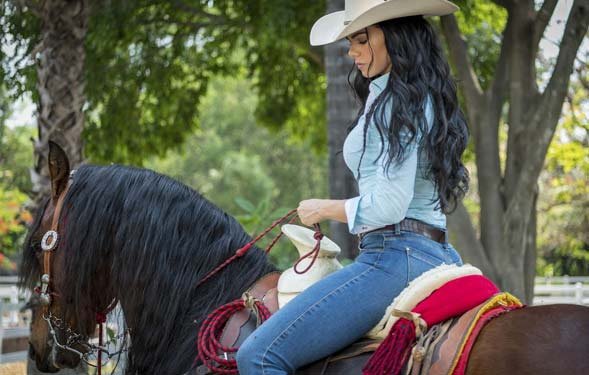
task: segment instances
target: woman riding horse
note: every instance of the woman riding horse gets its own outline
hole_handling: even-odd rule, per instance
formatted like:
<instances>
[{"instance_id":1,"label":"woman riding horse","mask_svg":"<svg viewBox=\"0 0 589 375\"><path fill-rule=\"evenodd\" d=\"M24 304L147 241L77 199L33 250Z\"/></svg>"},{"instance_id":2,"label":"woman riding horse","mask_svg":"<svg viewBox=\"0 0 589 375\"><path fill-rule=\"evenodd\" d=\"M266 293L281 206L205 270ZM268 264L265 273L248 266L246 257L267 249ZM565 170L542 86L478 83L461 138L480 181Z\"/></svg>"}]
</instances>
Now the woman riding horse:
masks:
<instances>
[{"instance_id":1,"label":"woman riding horse","mask_svg":"<svg viewBox=\"0 0 589 375\"><path fill-rule=\"evenodd\" d=\"M131 343L128 348L125 374L185 374L198 366L196 340L201 324L207 315L218 307L238 298L256 281L275 270L263 250L253 246L241 257L201 286L200 282L214 269L252 240L235 220L189 187L153 171L119 166L81 166L70 179L69 165L63 149L50 143L51 197L38 214L26 240L20 272L21 282L38 296L49 295L45 303L34 306L30 337L30 354L41 371L57 372L61 368L75 368L88 350L103 350L87 343L95 331L97 319L117 301L122 307ZM516 373L520 375L589 374L588 347L589 307L574 305L549 305L523 308L494 318L479 334L468 361L467 374L488 375ZM44 236L49 230L58 234L56 245L50 250L43 250ZM49 281L45 287L35 288L39 281ZM325 322L335 317L324 316L320 321ZM328 368L325 374L335 374Z\"/></svg>"},{"instance_id":2,"label":"woman riding horse","mask_svg":"<svg viewBox=\"0 0 589 375\"><path fill-rule=\"evenodd\" d=\"M244 342L236 355L240 374L287 374L347 346L359 339L378 323L390 303L414 279L426 271L441 264L462 264L460 256L446 240L446 216L468 189L468 173L460 159L467 145L468 132L463 113L459 108L455 84L434 29L422 15L448 15L459 8L445 0L405 0L387 1L347 0L345 10L327 15L317 21L311 31L311 45L322 45L346 38L349 43L348 54L355 62L353 88L361 103L361 109L344 143L342 156L358 182L359 196L344 200L311 199L300 202L298 212L302 223L310 225L329 219L347 223L350 232L360 237L360 253L355 262L308 288L269 319Z\"/></svg>"}]
</instances>

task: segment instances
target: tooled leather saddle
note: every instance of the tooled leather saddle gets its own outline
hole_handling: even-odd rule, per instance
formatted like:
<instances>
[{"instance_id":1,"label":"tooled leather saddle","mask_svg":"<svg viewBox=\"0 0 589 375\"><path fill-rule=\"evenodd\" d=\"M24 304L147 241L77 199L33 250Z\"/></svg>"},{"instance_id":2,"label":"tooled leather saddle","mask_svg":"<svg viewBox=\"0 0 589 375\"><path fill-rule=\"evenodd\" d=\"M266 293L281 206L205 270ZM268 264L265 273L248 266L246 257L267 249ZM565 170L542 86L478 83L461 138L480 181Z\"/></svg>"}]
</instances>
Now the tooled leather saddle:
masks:
<instances>
[{"instance_id":1,"label":"tooled leather saddle","mask_svg":"<svg viewBox=\"0 0 589 375\"><path fill-rule=\"evenodd\" d=\"M428 328L426 332L420 337L413 348L411 356L402 373L408 375L417 375L426 374L433 375L450 374L471 329L473 322L479 315L486 301L461 315ZM365 338L330 356L297 370L296 374L362 374L362 369L383 340ZM228 321L220 339L222 345L228 347L239 347L248 336L257 328L257 318L254 311L249 309L245 309L235 313ZM265 304L268 309L273 313L278 310L277 285L280 273L270 273L259 280L249 289L248 293ZM196 375L213 374L206 366L202 365L196 368ZM217 353L226 358L233 358L235 353Z\"/></svg>"}]
</instances>

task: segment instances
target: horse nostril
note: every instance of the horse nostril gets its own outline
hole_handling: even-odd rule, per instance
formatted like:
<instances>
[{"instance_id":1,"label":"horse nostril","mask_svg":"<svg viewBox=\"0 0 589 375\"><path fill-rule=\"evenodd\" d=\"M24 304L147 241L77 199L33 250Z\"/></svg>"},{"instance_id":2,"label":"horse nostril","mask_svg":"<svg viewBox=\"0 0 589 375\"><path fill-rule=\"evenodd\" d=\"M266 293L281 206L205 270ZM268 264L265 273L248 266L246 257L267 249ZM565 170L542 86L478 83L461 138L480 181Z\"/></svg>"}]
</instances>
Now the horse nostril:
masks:
<instances>
[{"instance_id":1,"label":"horse nostril","mask_svg":"<svg viewBox=\"0 0 589 375\"><path fill-rule=\"evenodd\" d=\"M30 343L29 342L29 346L28 353L29 357L31 360L35 360L35 357L36 353L32 344Z\"/></svg>"}]
</instances>

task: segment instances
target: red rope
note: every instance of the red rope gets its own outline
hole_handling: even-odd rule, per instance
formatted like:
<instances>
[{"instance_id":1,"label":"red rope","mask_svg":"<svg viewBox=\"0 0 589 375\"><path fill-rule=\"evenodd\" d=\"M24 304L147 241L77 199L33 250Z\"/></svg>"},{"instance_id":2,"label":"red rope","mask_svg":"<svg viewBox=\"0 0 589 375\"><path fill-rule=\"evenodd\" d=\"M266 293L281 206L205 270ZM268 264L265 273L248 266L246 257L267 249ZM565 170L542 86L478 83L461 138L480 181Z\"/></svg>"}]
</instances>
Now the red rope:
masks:
<instances>
[{"instance_id":1,"label":"red rope","mask_svg":"<svg viewBox=\"0 0 589 375\"><path fill-rule=\"evenodd\" d=\"M293 269L295 273L300 274L306 273L314 264L318 256L320 248L320 244L323 237L324 237L321 231L319 224L314 224L315 231L314 238L316 241L315 247L310 251L306 254L300 257L294 265ZM310 263L303 271L299 271L297 268L301 261L309 257L312 256L312 259Z\"/></svg>"},{"instance_id":2,"label":"red rope","mask_svg":"<svg viewBox=\"0 0 589 375\"><path fill-rule=\"evenodd\" d=\"M99 326L99 347L97 361L97 375L101 375L102 363L102 358L103 336L103 328L104 324L106 321L106 313L101 313L97 312L96 315L96 321Z\"/></svg>"},{"instance_id":3,"label":"red rope","mask_svg":"<svg viewBox=\"0 0 589 375\"><path fill-rule=\"evenodd\" d=\"M196 288L203 284L223 269L232 262L237 259L241 257L258 241L278 225L287 219L294 220L293 218L296 218L296 214L297 210L293 209L287 213L287 214L273 222L270 226L252 240L242 247L236 250L235 254L223 262L210 272L197 283ZM279 239L275 239L270 245L266 251L268 253L272 247L277 241ZM281 233L278 238L283 234Z\"/></svg>"},{"instance_id":4,"label":"red rope","mask_svg":"<svg viewBox=\"0 0 589 375\"><path fill-rule=\"evenodd\" d=\"M281 231L269 245L266 250L267 255L273 247L282 236L284 233ZM290 224L296 220L298 216L294 215L288 222L288 224Z\"/></svg>"},{"instance_id":5,"label":"red rope","mask_svg":"<svg viewBox=\"0 0 589 375\"><path fill-rule=\"evenodd\" d=\"M227 347L223 346L219 341L227 322L233 314L247 307L252 309L257 316L259 325L268 319L271 313L263 303L257 300L250 300L240 299L222 306L210 313L202 324L198 334L197 343L198 356L206 367L216 374L238 374L236 359L227 358L227 354L236 352L239 348ZM246 254L253 245L278 225L288 219L291 224L296 218L297 209L293 209L277 220L252 240L242 247L236 250L235 254L216 267L198 282L196 286L197 288L225 268L230 263ZM299 274L307 272L314 264L318 255L320 247L320 242L323 237L319 224L314 224L315 232L314 237L317 242L313 250L301 257L294 265L294 271ZM311 263L302 271L297 271L297 265L304 259L312 257ZM265 251L268 253L284 233L280 232ZM218 352L223 352L224 357L219 356Z\"/></svg>"},{"instance_id":6,"label":"red rope","mask_svg":"<svg viewBox=\"0 0 589 375\"><path fill-rule=\"evenodd\" d=\"M211 313L202 324L198 336L197 344L198 354L205 366L215 373L220 374L238 374L236 359L228 358L227 354L236 352L238 348L223 346L219 341L227 322L233 314L246 308L247 304L246 299L239 299L220 307ZM257 315L258 320L261 324L270 317L271 313L261 301L253 299L251 303L251 308ZM225 353L222 358L218 353L220 352Z\"/></svg>"}]
</instances>

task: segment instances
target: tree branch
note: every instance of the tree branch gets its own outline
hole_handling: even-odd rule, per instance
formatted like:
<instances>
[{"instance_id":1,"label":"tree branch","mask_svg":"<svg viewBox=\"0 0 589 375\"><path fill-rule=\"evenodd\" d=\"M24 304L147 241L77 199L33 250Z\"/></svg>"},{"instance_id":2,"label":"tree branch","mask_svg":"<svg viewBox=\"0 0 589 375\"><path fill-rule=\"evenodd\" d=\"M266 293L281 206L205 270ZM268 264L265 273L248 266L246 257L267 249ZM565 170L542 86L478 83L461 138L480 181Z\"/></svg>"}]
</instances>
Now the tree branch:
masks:
<instances>
[{"instance_id":1,"label":"tree branch","mask_svg":"<svg viewBox=\"0 0 589 375\"><path fill-rule=\"evenodd\" d=\"M219 26L228 25L228 22L222 21L224 22L205 21L201 22L191 21L182 21L173 19L169 19L152 17L150 18L137 18L136 22L141 25L161 24L164 25L175 25L180 26L187 27L193 30L198 30L202 28Z\"/></svg>"},{"instance_id":2,"label":"tree branch","mask_svg":"<svg viewBox=\"0 0 589 375\"><path fill-rule=\"evenodd\" d=\"M509 76L508 62L510 59L510 55L512 52L511 30L513 22L513 17L508 17L507 23L502 34L502 43L499 58L495 68L495 74L492 83L486 93L490 105L489 109L490 113L493 117L492 123L499 123L502 113L503 106L508 92Z\"/></svg>"},{"instance_id":3,"label":"tree branch","mask_svg":"<svg viewBox=\"0 0 589 375\"><path fill-rule=\"evenodd\" d=\"M589 1L585 0L575 0L569 16L563 36L556 64L550 80L542 96L541 100L543 104L541 108L560 109L563 100L567 90L577 53L581 43L589 27ZM549 127L551 125L544 123L545 127ZM560 115L559 111L556 116Z\"/></svg>"},{"instance_id":4,"label":"tree branch","mask_svg":"<svg viewBox=\"0 0 589 375\"><path fill-rule=\"evenodd\" d=\"M467 106L473 108L477 108L482 100L483 92L475 72L468 56L467 47L467 43L461 34L456 20L454 15L449 15L440 17L441 21L442 30L447 40L451 57L457 70L458 77L462 82L466 95Z\"/></svg>"},{"instance_id":5,"label":"tree branch","mask_svg":"<svg viewBox=\"0 0 589 375\"><path fill-rule=\"evenodd\" d=\"M541 9L537 12L534 25L534 36L533 40L536 47L536 49L554 12L556 6L559 0L545 0L542 5Z\"/></svg>"},{"instance_id":6,"label":"tree branch","mask_svg":"<svg viewBox=\"0 0 589 375\"><path fill-rule=\"evenodd\" d=\"M538 177L543 165L548 147L553 136L559 119L573 69L574 62L581 43L589 27L589 2L585 0L575 0L568 18L553 74L545 90L542 94L536 111L531 116L530 123L535 126L536 132L530 132L532 137L529 150L528 166L522 169L516 185L516 191L510 202L510 206L525 198L534 188ZM517 209L507 209L513 212Z\"/></svg>"},{"instance_id":7,"label":"tree branch","mask_svg":"<svg viewBox=\"0 0 589 375\"><path fill-rule=\"evenodd\" d=\"M537 132L539 139L541 148L548 147L552 136L547 133L553 133L555 129L562 110L562 105L567 92L577 53L586 33L589 28L589 1L585 0L575 0L572 7L568 18L554 70L549 82L541 97L539 108L545 110L540 112L546 112L538 120L542 119L545 121L538 121ZM539 161L540 167L543 163L543 158Z\"/></svg>"}]
</instances>

